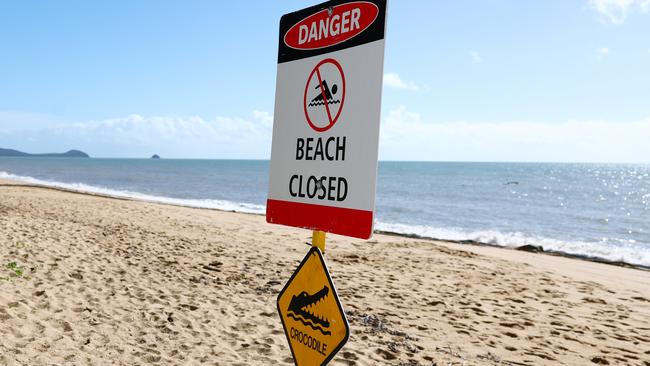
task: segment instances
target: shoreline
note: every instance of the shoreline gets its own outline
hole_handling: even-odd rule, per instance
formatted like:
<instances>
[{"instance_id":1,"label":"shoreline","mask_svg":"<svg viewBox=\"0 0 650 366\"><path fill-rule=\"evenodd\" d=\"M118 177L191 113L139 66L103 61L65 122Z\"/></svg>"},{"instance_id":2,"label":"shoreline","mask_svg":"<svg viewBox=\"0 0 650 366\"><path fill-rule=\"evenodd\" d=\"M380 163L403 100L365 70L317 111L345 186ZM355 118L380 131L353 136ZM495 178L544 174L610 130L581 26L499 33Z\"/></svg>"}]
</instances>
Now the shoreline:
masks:
<instances>
[{"instance_id":1,"label":"shoreline","mask_svg":"<svg viewBox=\"0 0 650 366\"><path fill-rule=\"evenodd\" d=\"M374 230L376 234L388 235L393 236L424 240L429 240L437 242L444 242L462 245L476 246L518 251L560 257L597 263L633 269L650 272L650 266L648 266L633 264L622 261L614 261L592 256L582 255L544 249L542 246L535 246L525 245L517 247L508 247L471 240L454 240L435 238L425 237L415 234L409 234L390 232L391 231ZM541 248L542 250L536 249Z\"/></svg>"},{"instance_id":2,"label":"shoreline","mask_svg":"<svg viewBox=\"0 0 650 366\"><path fill-rule=\"evenodd\" d=\"M461 245L465 245L494 248L499 249L521 251L552 256L555 256L603 264L645 271L650 271L650 266L629 263L622 261L616 261L588 255L574 254L558 251L548 250L542 246L535 246L538 248L531 248L525 249L528 245L513 247L503 246L471 240L455 240L427 237L415 234L402 233L375 229L374 234L386 235L413 239L426 240L434 242L443 242ZM261 213L247 212L239 211L179 204L168 202L162 202L132 197L122 197L103 193L79 190L41 184L35 184L4 178L0 178L0 187L28 187L40 189L47 189L62 192L100 197L119 200L150 203L195 209L216 211L258 216L265 216Z\"/></svg>"}]
</instances>

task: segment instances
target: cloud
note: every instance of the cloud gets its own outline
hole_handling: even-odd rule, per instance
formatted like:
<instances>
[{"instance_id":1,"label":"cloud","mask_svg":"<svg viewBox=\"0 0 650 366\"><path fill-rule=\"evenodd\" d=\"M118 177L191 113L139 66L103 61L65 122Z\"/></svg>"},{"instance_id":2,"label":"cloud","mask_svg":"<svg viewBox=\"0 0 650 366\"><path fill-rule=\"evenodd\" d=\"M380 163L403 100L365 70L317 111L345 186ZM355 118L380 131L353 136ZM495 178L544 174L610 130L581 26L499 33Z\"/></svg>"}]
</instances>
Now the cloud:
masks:
<instances>
[{"instance_id":1,"label":"cloud","mask_svg":"<svg viewBox=\"0 0 650 366\"><path fill-rule=\"evenodd\" d=\"M644 1L640 1L640 5L641 9L644 13L650 12L650 0L642 0Z\"/></svg>"},{"instance_id":2,"label":"cloud","mask_svg":"<svg viewBox=\"0 0 650 366\"><path fill-rule=\"evenodd\" d=\"M624 122L592 121L538 122L531 121L475 122L462 121L436 122L427 120L417 113L400 106L384 116L381 127L380 159L390 160L485 161L517 161L598 162L629 162L650 163L650 145L646 140L650 134L650 118L644 120ZM19 120L0 117L0 147L14 148L31 152L59 152L74 148L80 149L96 157L148 157L155 153L165 158L206 158L269 159L270 153L273 117L269 112L253 111L248 118L232 117L218 117L214 118L162 116L148 117L137 115L94 121L65 123L49 120L50 124L36 123L22 127Z\"/></svg>"},{"instance_id":3,"label":"cloud","mask_svg":"<svg viewBox=\"0 0 650 366\"><path fill-rule=\"evenodd\" d=\"M609 55L610 51L610 49L606 47L602 47L598 49L597 50L598 59L603 59Z\"/></svg>"},{"instance_id":4,"label":"cloud","mask_svg":"<svg viewBox=\"0 0 650 366\"><path fill-rule=\"evenodd\" d=\"M638 8L641 12L646 13L650 12L650 0L589 0L590 6L608 21L614 24L623 24L630 12Z\"/></svg>"},{"instance_id":5,"label":"cloud","mask_svg":"<svg viewBox=\"0 0 650 366\"><path fill-rule=\"evenodd\" d=\"M477 64L481 63L482 61L482 59L480 55L477 51L472 51L471 53L470 51L471 60L472 58L472 63Z\"/></svg>"},{"instance_id":6,"label":"cloud","mask_svg":"<svg viewBox=\"0 0 650 366\"><path fill-rule=\"evenodd\" d=\"M264 111L260 111L254 110L252 114L254 119L263 123L267 125L267 126L272 125L273 121L273 116L269 113Z\"/></svg>"},{"instance_id":7,"label":"cloud","mask_svg":"<svg viewBox=\"0 0 650 366\"><path fill-rule=\"evenodd\" d=\"M572 120L558 123L523 121L497 122L471 122L461 121L436 123L424 120L420 114L408 110L403 106L389 112L382 123L380 150L380 158L388 160L482 161L567 162L627 162L650 163L650 146L647 142L647 136L650 136L650 119L628 122L584 121Z\"/></svg>"},{"instance_id":8,"label":"cloud","mask_svg":"<svg viewBox=\"0 0 650 366\"><path fill-rule=\"evenodd\" d=\"M400 76L396 73L385 73L383 79L383 85L386 87L391 87L393 88L414 91L420 91L424 88L411 81L406 81L402 80Z\"/></svg>"},{"instance_id":9,"label":"cloud","mask_svg":"<svg viewBox=\"0 0 650 366\"><path fill-rule=\"evenodd\" d=\"M92 156L107 157L147 157L155 153L165 157L202 158L269 158L272 128L272 117L268 112L254 111L250 118L226 117L219 117L209 120L198 117L184 117L162 116L146 117L138 115L95 121L51 124L37 128L23 128L3 129L2 126L17 122L0 119L0 147L15 148L32 152L49 152L64 151L74 148L84 150Z\"/></svg>"}]
</instances>

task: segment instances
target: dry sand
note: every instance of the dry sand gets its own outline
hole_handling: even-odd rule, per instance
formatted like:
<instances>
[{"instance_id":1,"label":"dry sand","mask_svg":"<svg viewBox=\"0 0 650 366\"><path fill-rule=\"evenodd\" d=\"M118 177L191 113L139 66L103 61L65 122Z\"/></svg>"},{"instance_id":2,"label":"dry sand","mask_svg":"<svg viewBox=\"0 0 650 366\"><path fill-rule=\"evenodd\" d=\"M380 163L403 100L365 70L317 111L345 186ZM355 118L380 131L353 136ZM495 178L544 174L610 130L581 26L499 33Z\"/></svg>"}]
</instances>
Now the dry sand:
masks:
<instances>
[{"instance_id":1,"label":"dry sand","mask_svg":"<svg viewBox=\"0 0 650 366\"><path fill-rule=\"evenodd\" d=\"M275 307L276 295L308 250L309 231L266 224L263 217L108 198L35 187L19 187L0 181L0 344L0 365L140 365L144 364L215 365L263 365L292 363L290 353ZM552 256L499 249L378 235L368 242L329 235L326 258L352 328L351 339L333 361L338 365L559 365L650 365L650 272ZM21 276L5 266L12 261L24 270Z\"/></svg>"}]
</instances>

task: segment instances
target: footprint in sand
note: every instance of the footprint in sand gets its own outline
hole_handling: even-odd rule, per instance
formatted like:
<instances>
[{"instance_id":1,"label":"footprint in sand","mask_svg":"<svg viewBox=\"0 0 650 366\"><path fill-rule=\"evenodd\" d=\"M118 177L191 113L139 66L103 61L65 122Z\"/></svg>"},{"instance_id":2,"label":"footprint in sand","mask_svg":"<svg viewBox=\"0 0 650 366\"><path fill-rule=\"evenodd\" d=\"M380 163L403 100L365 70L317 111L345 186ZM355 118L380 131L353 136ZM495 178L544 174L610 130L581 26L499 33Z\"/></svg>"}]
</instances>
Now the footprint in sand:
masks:
<instances>
[{"instance_id":1,"label":"footprint in sand","mask_svg":"<svg viewBox=\"0 0 650 366\"><path fill-rule=\"evenodd\" d=\"M394 353L380 348L376 350L376 353L381 356L386 360L393 360L397 359L397 355L394 354Z\"/></svg>"}]
</instances>

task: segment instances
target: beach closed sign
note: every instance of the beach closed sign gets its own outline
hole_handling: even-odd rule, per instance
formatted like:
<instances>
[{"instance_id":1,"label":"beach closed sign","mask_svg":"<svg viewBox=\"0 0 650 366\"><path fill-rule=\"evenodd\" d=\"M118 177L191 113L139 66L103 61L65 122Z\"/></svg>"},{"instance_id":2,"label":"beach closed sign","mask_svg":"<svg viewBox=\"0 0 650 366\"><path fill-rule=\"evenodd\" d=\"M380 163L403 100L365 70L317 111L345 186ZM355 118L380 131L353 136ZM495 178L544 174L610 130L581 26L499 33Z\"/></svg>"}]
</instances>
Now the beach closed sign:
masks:
<instances>
[{"instance_id":1,"label":"beach closed sign","mask_svg":"<svg viewBox=\"0 0 650 366\"><path fill-rule=\"evenodd\" d=\"M282 224L367 239L372 235L376 184L384 47L386 0L371 0L367 1L332 1L284 15L280 22L279 47L269 191L266 216L269 223Z\"/></svg>"}]
</instances>

